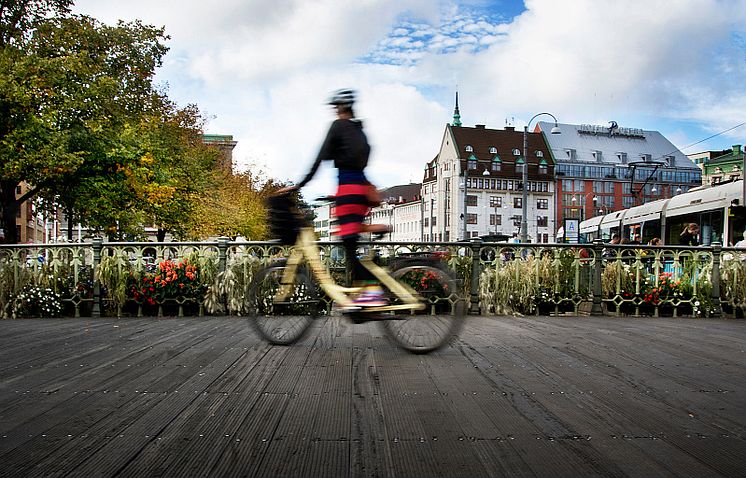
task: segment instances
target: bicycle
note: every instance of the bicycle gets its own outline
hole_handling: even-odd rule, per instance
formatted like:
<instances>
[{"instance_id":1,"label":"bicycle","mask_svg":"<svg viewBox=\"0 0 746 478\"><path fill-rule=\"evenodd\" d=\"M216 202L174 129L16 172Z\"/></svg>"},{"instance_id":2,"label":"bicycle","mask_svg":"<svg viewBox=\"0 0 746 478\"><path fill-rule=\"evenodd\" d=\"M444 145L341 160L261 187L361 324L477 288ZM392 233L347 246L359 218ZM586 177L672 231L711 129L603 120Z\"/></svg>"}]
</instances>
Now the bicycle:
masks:
<instances>
[{"instance_id":1,"label":"bicycle","mask_svg":"<svg viewBox=\"0 0 746 478\"><path fill-rule=\"evenodd\" d=\"M425 353L438 349L457 333L463 323L466 308L465 299L459 294L458 281L436 253L400 259L393 264L390 273L375 263L370 255L360 260L380 283L388 297L388 305L369 307L356 311L345 310L352 306L351 296L359 292L359 288L342 286L336 283L322 262L313 229L303 222L289 195L270 197L270 226L284 245L294 245L288 258L277 260L257 272L249 288L249 303L247 309L256 329L263 338L273 344L288 345L300 340L310 327L314 319L321 315L323 307L311 276L315 277L321 290L354 320L359 319L380 321L386 333L396 344L413 353Z\"/></svg>"}]
</instances>

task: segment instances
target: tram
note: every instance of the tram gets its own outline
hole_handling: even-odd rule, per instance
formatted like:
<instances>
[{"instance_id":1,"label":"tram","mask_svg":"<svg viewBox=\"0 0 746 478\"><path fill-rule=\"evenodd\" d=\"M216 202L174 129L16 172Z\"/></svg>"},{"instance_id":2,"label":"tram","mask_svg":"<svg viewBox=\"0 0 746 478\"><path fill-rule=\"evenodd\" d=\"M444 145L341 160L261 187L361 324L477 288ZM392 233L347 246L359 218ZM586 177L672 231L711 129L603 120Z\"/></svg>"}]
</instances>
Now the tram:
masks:
<instances>
[{"instance_id":1,"label":"tram","mask_svg":"<svg viewBox=\"0 0 746 478\"><path fill-rule=\"evenodd\" d=\"M718 242L725 246L731 246L742 238L746 225L746 208L743 203L743 179L706 187L699 187L670 198L653 201L624 210L617 211L604 215L600 215L584 221L580 225L580 234L587 241L599 239L608 241L614 233L631 239L636 234L640 234L643 244L655 237L660 238L663 244L677 245L679 236L686 224L697 223L700 227L700 244L707 245Z\"/></svg>"}]
</instances>

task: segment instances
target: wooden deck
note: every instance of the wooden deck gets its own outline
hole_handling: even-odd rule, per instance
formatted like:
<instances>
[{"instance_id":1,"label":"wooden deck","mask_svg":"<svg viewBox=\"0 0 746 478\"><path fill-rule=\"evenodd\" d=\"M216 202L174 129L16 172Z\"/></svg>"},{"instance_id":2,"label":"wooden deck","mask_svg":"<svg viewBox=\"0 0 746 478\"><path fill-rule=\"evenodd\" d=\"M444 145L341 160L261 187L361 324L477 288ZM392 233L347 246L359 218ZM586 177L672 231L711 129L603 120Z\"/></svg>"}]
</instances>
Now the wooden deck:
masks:
<instances>
[{"instance_id":1,"label":"wooden deck","mask_svg":"<svg viewBox=\"0 0 746 478\"><path fill-rule=\"evenodd\" d=\"M245 320L236 318L8 320L0 323L0 475L9 477L90 476L301 476L544 476L548 477L613 476L746 477L746 321L722 320L611 318L469 318L460 338L443 351L423 356L411 355L393 346L374 324L352 325L337 317L320 320L303 342L287 348L262 343Z\"/></svg>"}]
</instances>

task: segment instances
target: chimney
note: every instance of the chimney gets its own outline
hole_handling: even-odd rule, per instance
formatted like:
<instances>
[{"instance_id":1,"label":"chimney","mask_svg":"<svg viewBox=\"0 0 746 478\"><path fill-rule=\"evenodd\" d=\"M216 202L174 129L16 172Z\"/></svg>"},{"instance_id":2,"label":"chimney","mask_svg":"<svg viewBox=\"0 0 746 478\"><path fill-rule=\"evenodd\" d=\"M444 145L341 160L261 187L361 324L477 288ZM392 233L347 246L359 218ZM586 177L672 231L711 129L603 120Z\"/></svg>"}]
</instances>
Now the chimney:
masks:
<instances>
[{"instance_id":1,"label":"chimney","mask_svg":"<svg viewBox=\"0 0 746 478\"><path fill-rule=\"evenodd\" d=\"M481 124L475 124L475 128L478 129L485 129L485 126L487 125Z\"/></svg>"},{"instance_id":2,"label":"chimney","mask_svg":"<svg viewBox=\"0 0 746 478\"><path fill-rule=\"evenodd\" d=\"M505 126L505 131L515 131L515 127L513 126Z\"/></svg>"}]
</instances>

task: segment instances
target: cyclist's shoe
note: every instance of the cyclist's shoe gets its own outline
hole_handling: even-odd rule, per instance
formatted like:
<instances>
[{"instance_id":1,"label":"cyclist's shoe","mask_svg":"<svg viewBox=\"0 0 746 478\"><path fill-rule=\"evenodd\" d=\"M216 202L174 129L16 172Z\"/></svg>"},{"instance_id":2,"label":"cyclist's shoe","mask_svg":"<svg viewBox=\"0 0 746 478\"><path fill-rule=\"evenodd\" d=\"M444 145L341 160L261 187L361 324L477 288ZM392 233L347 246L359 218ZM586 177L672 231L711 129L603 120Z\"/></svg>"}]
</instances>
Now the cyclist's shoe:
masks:
<instances>
[{"instance_id":1,"label":"cyclist's shoe","mask_svg":"<svg viewBox=\"0 0 746 478\"><path fill-rule=\"evenodd\" d=\"M388 304L383 291L380 287L365 287L353 302L353 305L363 310L368 307L380 307Z\"/></svg>"}]
</instances>

